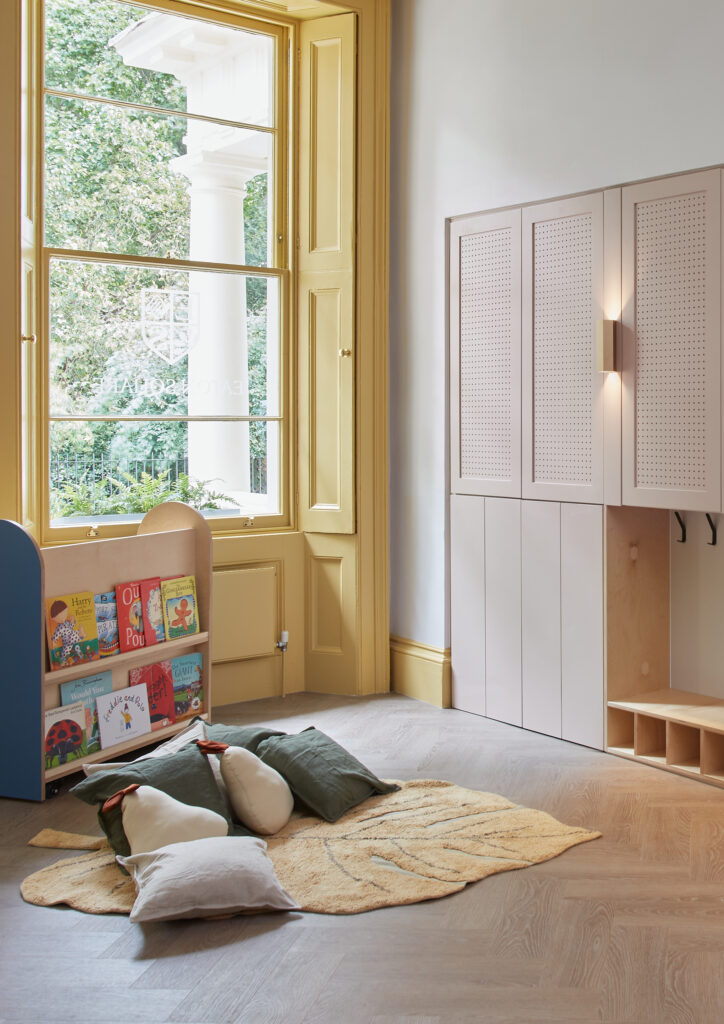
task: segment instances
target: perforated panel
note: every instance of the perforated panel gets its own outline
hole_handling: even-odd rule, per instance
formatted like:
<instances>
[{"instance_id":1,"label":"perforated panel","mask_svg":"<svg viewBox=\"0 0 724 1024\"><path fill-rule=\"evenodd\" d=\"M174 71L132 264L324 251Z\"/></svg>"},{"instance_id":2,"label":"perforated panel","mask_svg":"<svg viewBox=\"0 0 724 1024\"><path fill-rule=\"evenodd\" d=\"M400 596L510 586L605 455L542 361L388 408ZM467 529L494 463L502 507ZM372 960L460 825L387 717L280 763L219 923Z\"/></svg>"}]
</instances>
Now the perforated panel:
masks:
<instances>
[{"instance_id":1,"label":"perforated panel","mask_svg":"<svg viewBox=\"0 0 724 1024\"><path fill-rule=\"evenodd\" d=\"M460 471L462 477L507 480L512 476L511 425L512 376L511 369L512 321L511 308L512 270L512 234L509 228L460 237Z\"/></svg>"},{"instance_id":2,"label":"perforated panel","mask_svg":"<svg viewBox=\"0 0 724 1024\"><path fill-rule=\"evenodd\" d=\"M707 350L706 321L707 194L703 192L637 203L635 218L636 241L635 318L636 342L636 481L638 486L695 489L705 489L707 456L706 403Z\"/></svg>"},{"instance_id":3,"label":"perforated panel","mask_svg":"<svg viewBox=\"0 0 724 1024\"><path fill-rule=\"evenodd\" d=\"M592 316L593 302L593 226L591 213L535 223L533 244L534 280L533 327L533 477L536 482L590 485L592 476L593 330Z\"/></svg>"}]
</instances>

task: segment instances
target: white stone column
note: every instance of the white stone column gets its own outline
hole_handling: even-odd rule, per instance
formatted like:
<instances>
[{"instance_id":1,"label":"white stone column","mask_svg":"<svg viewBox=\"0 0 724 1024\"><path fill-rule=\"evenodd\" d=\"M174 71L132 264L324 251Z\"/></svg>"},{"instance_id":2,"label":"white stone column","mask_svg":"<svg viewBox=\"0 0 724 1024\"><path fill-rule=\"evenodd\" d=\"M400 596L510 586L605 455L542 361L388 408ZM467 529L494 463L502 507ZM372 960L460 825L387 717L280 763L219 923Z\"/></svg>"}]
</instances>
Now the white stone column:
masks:
<instances>
[{"instance_id":1,"label":"white stone column","mask_svg":"<svg viewBox=\"0 0 724 1024\"><path fill-rule=\"evenodd\" d=\"M192 272L189 276L189 290L198 296L199 324L197 340L188 356L188 410L190 415L248 415L248 355L246 313L246 280L238 274ZM231 161L227 162L205 154L176 160L174 169L189 177L191 203L190 254L193 259L243 264L245 260L243 207L247 176ZM189 475L196 479L212 481L211 487L239 499L250 491L250 468L249 427L247 423L189 423L188 435Z\"/></svg>"},{"instance_id":2,"label":"white stone column","mask_svg":"<svg viewBox=\"0 0 724 1024\"><path fill-rule=\"evenodd\" d=\"M186 88L188 111L234 122L269 124L273 78L272 40L264 34L235 29L159 12L148 14L109 41L128 65L175 75ZM243 203L248 179L271 167L268 136L218 121L191 118L187 121L186 155L170 161L172 169L190 181L190 259L245 265ZM199 319L197 338L188 356L188 411L190 415L247 415L249 411L246 281L238 275L199 272L189 274L189 291L197 296ZM248 423L189 423L188 437L189 475L228 495L246 510L268 510L266 497L250 494L250 455ZM267 453L268 492L275 506L278 499L278 452L276 446ZM270 367L273 386L278 386L276 361ZM276 329L276 313L270 313L271 328ZM270 187L269 204L275 191Z\"/></svg>"}]
</instances>

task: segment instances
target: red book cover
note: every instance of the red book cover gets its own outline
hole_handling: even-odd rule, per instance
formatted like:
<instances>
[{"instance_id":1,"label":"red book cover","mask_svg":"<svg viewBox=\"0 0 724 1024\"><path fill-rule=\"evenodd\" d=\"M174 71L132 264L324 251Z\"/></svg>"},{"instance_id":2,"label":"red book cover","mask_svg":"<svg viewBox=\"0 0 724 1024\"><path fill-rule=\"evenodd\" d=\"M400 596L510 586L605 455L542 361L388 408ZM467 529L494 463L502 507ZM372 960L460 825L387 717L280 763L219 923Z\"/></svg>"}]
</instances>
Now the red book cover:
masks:
<instances>
[{"instance_id":1,"label":"red book cover","mask_svg":"<svg viewBox=\"0 0 724 1024\"><path fill-rule=\"evenodd\" d=\"M129 670L129 682L131 686L145 683L147 688L150 718L152 730L160 729L175 722L175 708L172 667L169 659L152 664Z\"/></svg>"},{"instance_id":2,"label":"red book cover","mask_svg":"<svg viewBox=\"0 0 724 1024\"><path fill-rule=\"evenodd\" d=\"M144 630L141 607L140 590L140 580L115 585L119 641L121 652L132 651L145 646Z\"/></svg>"},{"instance_id":3,"label":"red book cover","mask_svg":"<svg viewBox=\"0 0 724 1024\"><path fill-rule=\"evenodd\" d=\"M139 585L145 644L149 646L165 640L165 632L162 609L160 586L160 578L156 577L142 580Z\"/></svg>"}]
</instances>

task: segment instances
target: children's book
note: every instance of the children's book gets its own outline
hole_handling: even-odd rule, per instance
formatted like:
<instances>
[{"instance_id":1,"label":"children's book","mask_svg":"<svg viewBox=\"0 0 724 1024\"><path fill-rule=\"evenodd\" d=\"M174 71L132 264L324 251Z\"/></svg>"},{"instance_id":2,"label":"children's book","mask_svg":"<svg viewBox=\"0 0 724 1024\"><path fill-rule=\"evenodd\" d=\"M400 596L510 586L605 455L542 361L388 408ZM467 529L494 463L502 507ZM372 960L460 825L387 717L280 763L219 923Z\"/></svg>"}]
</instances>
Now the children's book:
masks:
<instances>
[{"instance_id":1,"label":"children's book","mask_svg":"<svg viewBox=\"0 0 724 1024\"><path fill-rule=\"evenodd\" d=\"M140 595L140 581L132 581L125 583L117 584L115 588L117 607L118 628L120 649L121 652L132 651L145 646L145 642Z\"/></svg>"},{"instance_id":2,"label":"children's book","mask_svg":"<svg viewBox=\"0 0 724 1024\"><path fill-rule=\"evenodd\" d=\"M203 659L201 653L192 653L171 659L174 692L175 714L176 720L198 714L203 711Z\"/></svg>"},{"instance_id":3,"label":"children's book","mask_svg":"<svg viewBox=\"0 0 724 1024\"><path fill-rule=\"evenodd\" d=\"M117 619L113 618L102 620L97 623L99 648L101 659L120 653L119 631Z\"/></svg>"},{"instance_id":4,"label":"children's book","mask_svg":"<svg viewBox=\"0 0 724 1024\"><path fill-rule=\"evenodd\" d=\"M97 705L100 734L100 744L103 749L122 743L137 736L151 731L148 695L145 685L135 685L97 697Z\"/></svg>"},{"instance_id":5,"label":"children's book","mask_svg":"<svg viewBox=\"0 0 724 1024\"><path fill-rule=\"evenodd\" d=\"M94 596L92 592L80 592L46 599L46 619L51 671L98 660L100 657L94 605Z\"/></svg>"},{"instance_id":6,"label":"children's book","mask_svg":"<svg viewBox=\"0 0 724 1024\"><path fill-rule=\"evenodd\" d=\"M84 704L81 700L45 711L45 734L44 745L45 769L48 770L85 756L86 751L85 725L86 717Z\"/></svg>"},{"instance_id":7,"label":"children's book","mask_svg":"<svg viewBox=\"0 0 724 1024\"><path fill-rule=\"evenodd\" d=\"M94 595L95 611L97 622L118 617L117 616L116 596L115 591L107 591L109 592L98 593Z\"/></svg>"},{"instance_id":8,"label":"children's book","mask_svg":"<svg viewBox=\"0 0 724 1024\"><path fill-rule=\"evenodd\" d=\"M140 581L139 589L141 601L145 643L148 646L164 641L166 638L163 618L160 586L161 580L157 577Z\"/></svg>"},{"instance_id":9,"label":"children's book","mask_svg":"<svg viewBox=\"0 0 724 1024\"><path fill-rule=\"evenodd\" d=\"M100 656L102 658L119 653L120 649L118 630L116 596L114 591L95 594L95 611L97 626Z\"/></svg>"},{"instance_id":10,"label":"children's book","mask_svg":"<svg viewBox=\"0 0 724 1024\"><path fill-rule=\"evenodd\" d=\"M96 701L97 697L112 691L112 671L104 671L97 674L66 682L60 685L61 700L63 704L70 704L77 701L81 701L85 709L85 722L86 752L92 753L100 749L100 737Z\"/></svg>"},{"instance_id":11,"label":"children's book","mask_svg":"<svg viewBox=\"0 0 724 1024\"><path fill-rule=\"evenodd\" d=\"M170 660L165 660L153 664L131 669L129 673L129 683L133 686L145 683L147 689L151 729L156 730L171 724L175 721L175 707L172 669Z\"/></svg>"},{"instance_id":12,"label":"children's book","mask_svg":"<svg viewBox=\"0 0 724 1024\"><path fill-rule=\"evenodd\" d=\"M198 619L195 580L193 575L161 581L161 595L166 639L172 640L198 633L200 628Z\"/></svg>"}]
</instances>

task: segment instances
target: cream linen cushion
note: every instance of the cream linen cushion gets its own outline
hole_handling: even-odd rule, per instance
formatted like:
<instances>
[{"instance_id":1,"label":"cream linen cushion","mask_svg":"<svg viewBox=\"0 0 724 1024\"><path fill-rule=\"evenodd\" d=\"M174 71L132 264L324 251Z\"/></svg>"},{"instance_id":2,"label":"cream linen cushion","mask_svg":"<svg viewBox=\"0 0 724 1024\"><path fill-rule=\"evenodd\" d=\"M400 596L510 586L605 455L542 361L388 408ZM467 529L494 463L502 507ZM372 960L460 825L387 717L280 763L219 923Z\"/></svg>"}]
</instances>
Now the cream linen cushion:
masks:
<instances>
[{"instance_id":1,"label":"cream linen cushion","mask_svg":"<svg viewBox=\"0 0 724 1024\"><path fill-rule=\"evenodd\" d=\"M137 891L137 896L130 914L131 922L161 921L182 918L224 916L238 912L276 910L299 910L299 906L281 886L266 852L266 842L255 837L230 837L226 836L173 844L151 852L116 859L133 876Z\"/></svg>"},{"instance_id":2,"label":"cream linen cushion","mask_svg":"<svg viewBox=\"0 0 724 1024\"><path fill-rule=\"evenodd\" d=\"M122 806L122 817L123 827L132 855L148 852L175 843L182 843L210 837L227 837L228 823L221 815L204 807L188 805L149 785L142 785L124 796Z\"/></svg>"},{"instance_id":3,"label":"cream linen cushion","mask_svg":"<svg viewBox=\"0 0 724 1024\"><path fill-rule=\"evenodd\" d=\"M275 770L261 761L256 755L242 747L228 747L220 757L221 775L225 785L231 809L240 822L253 832L265 835L274 834L284 827L289 820L294 806L294 797L285 779Z\"/></svg>"}]
</instances>

